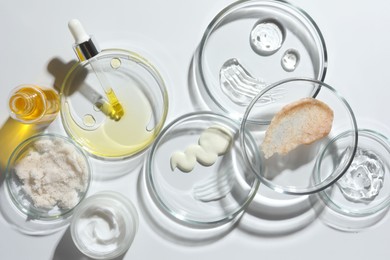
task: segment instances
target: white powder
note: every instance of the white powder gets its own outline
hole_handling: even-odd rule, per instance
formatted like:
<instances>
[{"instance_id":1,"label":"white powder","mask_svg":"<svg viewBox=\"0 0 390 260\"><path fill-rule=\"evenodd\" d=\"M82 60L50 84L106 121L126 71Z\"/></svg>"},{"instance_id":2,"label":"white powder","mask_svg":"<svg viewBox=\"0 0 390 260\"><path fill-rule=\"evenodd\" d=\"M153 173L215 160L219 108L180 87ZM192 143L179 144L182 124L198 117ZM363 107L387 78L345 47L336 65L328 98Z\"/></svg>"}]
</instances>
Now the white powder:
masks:
<instances>
[{"instance_id":1,"label":"white powder","mask_svg":"<svg viewBox=\"0 0 390 260\"><path fill-rule=\"evenodd\" d=\"M53 208L57 206L62 209L69 209L75 206L79 201L79 193L84 192L87 186L88 176L88 169L87 164L82 154L71 145L60 139L51 140L47 139L35 141L24 157L16 164L15 169L17 175L23 184L22 187L25 193L31 197L35 207L49 209Z\"/></svg>"}]
</instances>

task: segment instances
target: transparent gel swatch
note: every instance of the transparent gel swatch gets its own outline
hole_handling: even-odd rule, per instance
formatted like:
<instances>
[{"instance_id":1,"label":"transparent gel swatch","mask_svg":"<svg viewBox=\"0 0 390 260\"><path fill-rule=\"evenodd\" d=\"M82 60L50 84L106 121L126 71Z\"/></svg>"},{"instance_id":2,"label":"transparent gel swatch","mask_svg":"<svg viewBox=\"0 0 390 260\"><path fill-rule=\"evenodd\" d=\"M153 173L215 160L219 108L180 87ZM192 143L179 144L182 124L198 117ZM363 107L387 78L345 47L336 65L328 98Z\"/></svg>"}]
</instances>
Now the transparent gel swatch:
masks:
<instances>
[{"instance_id":1,"label":"transparent gel swatch","mask_svg":"<svg viewBox=\"0 0 390 260\"><path fill-rule=\"evenodd\" d=\"M238 105L247 106L255 96L268 85L266 83L263 79L255 78L239 63L237 59L233 58L226 61L223 65L219 72L220 86L225 95L232 101ZM263 95L258 101L258 103L265 104L272 102L281 97L282 97L283 91L282 89L277 89Z\"/></svg>"},{"instance_id":2,"label":"transparent gel swatch","mask_svg":"<svg viewBox=\"0 0 390 260\"><path fill-rule=\"evenodd\" d=\"M252 49L258 54L264 56L272 55L273 54L280 49L284 41L285 36L283 27L277 22L272 20L265 20L258 23L254 26L251 32L250 37L250 41Z\"/></svg>"},{"instance_id":3,"label":"transparent gel swatch","mask_svg":"<svg viewBox=\"0 0 390 260\"><path fill-rule=\"evenodd\" d=\"M294 71L297 67L299 63L300 59L300 56L298 51L294 49L288 49L284 54L281 60L281 64L283 69L288 72L290 72Z\"/></svg>"},{"instance_id":4,"label":"transparent gel swatch","mask_svg":"<svg viewBox=\"0 0 390 260\"><path fill-rule=\"evenodd\" d=\"M342 178L337 183L344 196L349 200L356 202L366 202L374 199L378 195L383 184L385 169L383 161L374 153L369 150L358 148L353 161L349 168Z\"/></svg>"}]
</instances>

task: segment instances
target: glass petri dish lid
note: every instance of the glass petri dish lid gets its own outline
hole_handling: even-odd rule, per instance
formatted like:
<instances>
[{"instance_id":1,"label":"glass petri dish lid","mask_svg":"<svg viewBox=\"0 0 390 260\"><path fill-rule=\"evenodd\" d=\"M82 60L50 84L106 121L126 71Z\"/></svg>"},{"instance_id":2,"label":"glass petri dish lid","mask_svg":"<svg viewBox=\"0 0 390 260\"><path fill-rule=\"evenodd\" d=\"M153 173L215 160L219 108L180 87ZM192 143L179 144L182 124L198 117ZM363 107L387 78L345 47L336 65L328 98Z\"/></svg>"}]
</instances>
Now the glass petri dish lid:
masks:
<instances>
[{"instance_id":1,"label":"glass petri dish lid","mask_svg":"<svg viewBox=\"0 0 390 260\"><path fill-rule=\"evenodd\" d=\"M327 67L327 52L323 37L318 27L310 16L302 10L286 2L268 0L264 1L250 0L248 1L239 1L230 5L224 9L214 18L205 31L194 59L194 67L197 83L202 97L210 108L236 118L241 119L246 107L257 93L270 84L286 78L297 77L305 77L324 81Z\"/></svg>"},{"instance_id":2,"label":"glass petri dish lid","mask_svg":"<svg viewBox=\"0 0 390 260\"><path fill-rule=\"evenodd\" d=\"M168 112L168 94L163 80L156 68L148 61L139 55L129 51L117 49L108 49L100 52L95 58L99 66L93 66L87 61L76 64L68 73L61 88L61 116L64 127L67 133L90 154L98 159L113 160L125 159L139 154L146 150L155 139L163 127ZM124 114L119 120L112 115L107 97L95 72L95 67L99 68L98 73L103 73L107 79L109 85L116 95L124 110Z\"/></svg>"},{"instance_id":3,"label":"glass petri dish lid","mask_svg":"<svg viewBox=\"0 0 390 260\"><path fill-rule=\"evenodd\" d=\"M63 222L71 215L74 209L84 198L88 190L92 177L89 161L82 149L69 138L53 134L40 134L27 139L17 146L11 155L7 165L5 178L7 190L12 202L20 212L26 216L27 220L44 222L58 222L52 228L61 226L60 220ZM50 224L45 226L50 229Z\"/></svg>"},{"instance_id":4,"label":"glass petri dish lid","mask_svg":"<svg viewBox=\"0 0 390 260\"><path fill-rule=\"evenodd\" d=\"M157 206L168 216L179 223L196 228L213 227L225 224L235 219L240 215L256 193L259 182L242 156L238 137L239 127L238 123L226 117L210 112L196 112L179 117L164 129L152 147L146 163L146 182L150 193ZM224 152L218 156L214 146L220 144L221 138L225 148ZM256 148L252 145L247 148L257 154ZM182 158L175 161L177 155ZM178 162L177 168L174 162ZM217 139L217 144L213 142Z\"/></svg>"},{"instance_id":5,"label":"glass petri dish lid","mask_svg":"<svg viewBox=\"0 0 390 260\"><path fill-rule=\"evenodd\" d=\"M324 189L333 184L345 173L352 161L356 150L358 137L356 120L352 110L346 100L339 95L332 87L327 84L317 80L301 78L291 78L272 84L258 94L252 101L245 112L240 129L241 144L246 161L251 167L262 183L277 192L294 195L312 194ZM272 156L266 155L264 149L264 144L268 129L275 116L288 105L295 104L301 100L307 100L324 103L333 113L332 124L328 134L311 143L298 145L287 153L277 149ZM317 127L318 121L314 120L319 114L318 110L314 110L316 114L310 113L311 117L301 116L297 117L287 116L288 120L280 121L279 128L273 128L274 133L280 133L280 139L276 138L269 144L277 147L284 147L297 139L281 138L287 136L294 138L301 133L294 130L299 129L310 134L312 128ZM331 155L335 158L344 156L345 160L339 162L335 166L320 171L321 175L317 178L313 178L319 170L316 162L328 147L330 143L339 148ZM247 133L251 134L260 150L257 155L247 148L253 146L248 142ZM350 136L333 142L334 138L346 131L352 131ZM313 123L309 123L310 129L303 127L308 121L308 117ZM275 96L270 102L262 102L270 96ZM289 129L293 129L296 133L289 136ZM308 114L309 109L302 112ZM343 153L348 147L348 152Z\"/></svg>"},{"instance_id":6,"label":"glass petri dish lid","mask_svg":"<svg viewBox=\"0 0 390 260\"><path fill-rule=\"evenodd\" d=\"M390 143L389 138L378 132L370 129L358 129L359 141L357 151L351 164L344 175L332 186L320 192L319 196L330 210L327 214L327 219L328 224L343 230L358 230L373 224L380 220L384 213L389 209L390 203L390 165L388 159L390 155ZM350 137L354 133L347 131L338 136L331 142L318 159L318 170L315 177L320 178L321 172L336 166L341 161L346 160L344 156L337 158L333 158L332 154L336 151L346 153L342 149L335 144Z\"/></svg>"}]
</instances>

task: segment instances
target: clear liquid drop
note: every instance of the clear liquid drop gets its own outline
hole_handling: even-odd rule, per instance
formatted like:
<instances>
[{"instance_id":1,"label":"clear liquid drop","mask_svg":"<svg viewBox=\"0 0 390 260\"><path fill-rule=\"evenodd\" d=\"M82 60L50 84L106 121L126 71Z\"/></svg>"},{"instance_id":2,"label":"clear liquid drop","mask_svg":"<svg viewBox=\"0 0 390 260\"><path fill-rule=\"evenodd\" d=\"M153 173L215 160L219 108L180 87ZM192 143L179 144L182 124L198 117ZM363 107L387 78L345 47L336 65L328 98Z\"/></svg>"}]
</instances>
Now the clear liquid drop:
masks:
<instances>
[{"instance_id":1,"label":"clear liquid drop","mask_svg":"<svg viewBox=\"0 0 390 260\"><path fill-rule=\"evenodd\" d=\"M112 58L110 64L113 69L118 69L121 65L121 60L118 58Z\"/></svg>"},{"instance_id":2,"label":"clear liquid drop","mask_svg":"<svg viewBox=\"0 0 390 260\"><path fill-rule=\"evenodd\" d=\"M362 148L358 148L352 163L348 170L344 175L337 183L344 196L349 200L357 202L366 202L374 199L378 194L383 185L385 169L383 161L373 152Z\"/></svg>"},{"instance_id":3,"label":"clear liquid drop","mask_svg":"<svg viewBox=\"0 0 390 260\"><path fill-rule=\"evenodd\" d=\"M250 41L252 49L257 53L264 56L268 56L271 55L281 48L284 40L284 33L281 25L275 21L271 20L265 20L255 25L251 32L250 37Z\"/></svg>"},{"instance_id":4,"label":"clear liquid drop","mask_svg":"<svg viewBox=\"0 0 390 260\"><path fill-rule=\"evenodd\" d=\"M94 117L92 117L94 116L90 114L86 114L85 116L84 114L83 121L84 125L88 127L93 127L96 123L96 121Z\"/></svg>"},{"instance_id":5,"label":"clear liquid drop","mask_svg":"<svg viewBox=\"0 0 390 260\"><path fill-rule=\"evenodd\" d=\"M294 49L290 49L286 51L283 56L281 62L282 67L285 71L290 72L294 71L297 67L299 63L300 59L300 56L298 51Z\"/></svg>"}]
</instances>

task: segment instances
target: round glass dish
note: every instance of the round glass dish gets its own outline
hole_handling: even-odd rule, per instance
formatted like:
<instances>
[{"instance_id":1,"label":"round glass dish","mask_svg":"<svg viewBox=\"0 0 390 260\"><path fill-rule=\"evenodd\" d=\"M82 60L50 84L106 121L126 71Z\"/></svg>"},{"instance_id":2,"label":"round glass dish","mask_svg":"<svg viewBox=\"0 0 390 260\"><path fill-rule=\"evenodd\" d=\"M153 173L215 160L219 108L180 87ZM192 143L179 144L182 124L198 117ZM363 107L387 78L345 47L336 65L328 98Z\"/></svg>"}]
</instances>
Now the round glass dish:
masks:
<instances>
[{"instance_id":1,"label":"round glass dish","mask_svg":"<svg viewBox=\"0 0 390 260\"><path fill-rule=\"evenodd\" d=\"M113 259L122 255L128 250L132 243L137 232L139 221L137 210L131 201L119 193L110 191L104 191L93 195L81 203L75 210L70 229L72 238L77 248L84 254L89 257L96 259Z\"/></svg>"},{"instance_id":2,"label":"round glass dish","mask_svg":"<svg viewBox=\"0 0 390 260\"><path fill-rule=\"evenodd\" d=\"M201 94L210 108L224 113L235 118L241 119L246 108L254 96L268 85L286 78L297 77L305 77L324 81L327 65L327 54L324 40L319 29L311 17L300 9L286 2L268 0L264 1L250 0L248 1L238 1L222 10L212 21L207 28L203 36L195 56L194 63L196 79Z\"/></svg>"},{"instance_id":3,"label":"round glass dish","mask_svg":"<svg viewBox=\"0 0 390 260\"><path fill-rule=\"evenodd\" d=\"M388 159L390 156L390 140L385 136L378 132L367 129L358 129L359 141L358 148L353 161L351 165L343 176L332 186L320 192L319 195L324 202L333 212L331 219L328 219L328 224L335 225L342 229L360 229L370 224L377 222L384 215L379 212L388 211L390 204L390 165ZM332 155L335 151L338 153L344 153L343 148L336 145L341 140L349 138L355 134L351 131L347 131L336 137L325 149L318 159L318 165L319 171L316 172L316 179L320 178L322 170L335 167L346 159L342 156L335 159Z\"/></svg>"},{"instance_id":4,"label":"round glass dish","mask_svg":"<svg viewBox=\"0 0 390 260\"><path fill-rule=\"evenodd\" d=\"M249 105L242 120L240 137L244 155L248 164L252 167L262 183L277 192L295 195L311 194L326 188L336 182L344 173L351 163L356 150L358 137L356 119L348 103L330 86L325 83L313 79L295 78L280 81L269 86L258 94ZM300 145L283 156L277 153L266 159L262 147L266 132L273 117L284 107L303 98L313 98L326 104L333 112L332 126L328 135L310 144ZM339 148L331 155L335 158L340 157L345 149L349 147L349 152L343 155L345 159L334 167L321 170L319 178L314 178L314 174L320 170L316 162L330 143ZM251 133L255 140L256 147L260 147L260 153L253 158L251 148L253 144L248 143L247 133ZM333 138L346 131L351 131L351 136L333 142ZM274 96L269 103L267 96ZM300 121L296 121L295 129ZM268 102L263 102L265 98Z\"/></svg>"},{"instance_id":5,"label":"round glass dish","mask_svg":"<svg viewBox=\"0 0 390 260\"><path fill-rule=\"evenodd\" d=\"M211 227L228 223L241 213L256 193L259 183L242 156L238 137L239 127L238 123L226 117L209 112L196 112L179 117L164 129L153 145L146 164L146 180L148 188L157 205L166 214L181 223L193 227ZM199 144L201 148L207 151L207 143L203 144L204 133L216 128L224 129L224 133L229 133L231 143L225 153L215 158L215 163L207 167L199 162L204 155L203 151L197 151L192 158L191 148ZM178 151L186 153L182 162L192 162L194 167L192 171L185 172L171 166L171 160ZM218 134L205 141L211 141L222 137ZM251 145L247 148L256 153L256 148ZM247 142L253 145L254 142ZM246 138L251 138L248 134ZM194 160L196 156L198 161Z\"/></svg>"},{"instance_id":6,"label":"round glass dish","mask_svg":"<svg viewBox=\"0 0 390 260\"><path fill-rule=\"evenodd\" d=\"M66 218L70 216L73 210L85 197L91 181L91 171L89 161L82 149L76 145L73 141L66 137L52 134L40 134L27 139L17 146L11 155L6 168L6 186L12 202L17 208L21 212L26 215L28 220L35 220L48 222Z\"/></svg>"},{"instance_id":7,"label":"round glass dish","mask_svg":"<svg viewBox=\"0 0 390 260\"><path fill-rule=\"evenodd\" d=\"M91 60L76 64L68 73L61 88L61 116L66 132L90 154L100 159L121 159L130 157L140 153L150 146L160 132L165 121L168 109L168 96L164 82L156 68L140 55L125 50L111 49L104 50ZM113 111L101 84L107 84L106 88L113 90L124 110L124 114L119 120L111 115Z\"/></svg>"}]
</instances>

